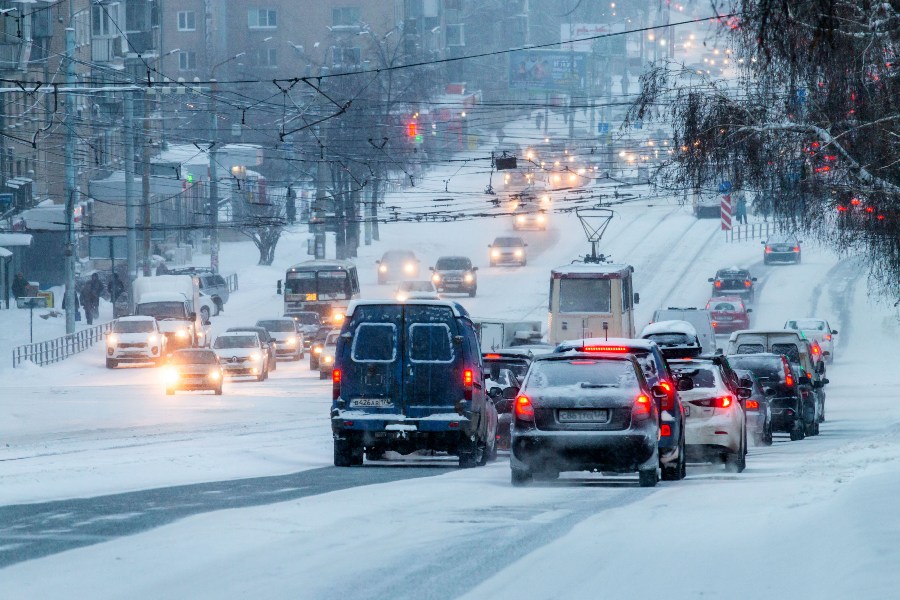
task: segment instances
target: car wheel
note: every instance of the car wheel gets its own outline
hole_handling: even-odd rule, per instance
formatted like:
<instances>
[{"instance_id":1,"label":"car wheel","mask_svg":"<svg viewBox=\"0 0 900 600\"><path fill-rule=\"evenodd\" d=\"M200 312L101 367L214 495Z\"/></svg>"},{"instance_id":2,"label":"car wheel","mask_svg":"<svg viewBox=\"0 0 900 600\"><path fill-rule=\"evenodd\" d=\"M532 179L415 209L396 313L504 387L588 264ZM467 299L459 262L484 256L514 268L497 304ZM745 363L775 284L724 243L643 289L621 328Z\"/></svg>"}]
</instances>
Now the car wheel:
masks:
<instances>
[{"instance_id":1,"label":"car wheel","mask_svg":"<svg viewBox=\"0 0 900 600\"><path fill-rule=\"evenodd\" d=\"M174 395L175 391L173 388L166 388L166 395Z\"/></svg>"},{"instance_id":2,"label":"car wheel","mask_svg":"<svg viewBox=\"0 0 900 600\"><path fill-rule=\"evenodd\" d=\"M773 430L772 426L771 421L769 421L766 428L764 436L762 441L764 446L771 446L773 443Z\"/></svg>"},{"instance_id":3,"label":"car wheel","mask_svg":"<svg viewBox=\"0 0 900 600\"><path fill-rule=\"evenodd\" d=\"M369 448L365 450L365 461L376 461L384 459L385 450L382 448L375 447L373 448Z\"/></svg>"},{"instance_id":4,"label":"car wheel","mask_svg":"<svg viewBox=\"0 0 900 600\"><path fill-rule=\"evenodd\" d=\"M476 295L476 289L474 288L470 290L469 291L469 297L475 297Z\"/></svg>"},{"instance_id":5,"label":"car wheel","mask_svg":"<svg viewBox=\"0 0 900 600\"><path fill-rule=\"evenodd\" d=\"M115 359L111 359L107 358L106 361L106 368L109 369L114 369L117 367L118 363Z\"/></svg>"},{"instance_id":6,"label":"car wheel","mask_svg":"<svg viewBox=\"0 0 900 600\"><path fill-rule=\"evenodd\" d=\"M488 440L482 447L482 451L478 463L479 466L484 466L490 461L496 459L497 452L496 443L496 437Z\"/></svg>"},{"instance_id":7,"label":"car wheel","mask_svg":"<svg viewBox=\"0 0 900 600\"><path fill-rule=\"evenodd\" d=\"M309 367L311 371L316 370L318 370L318 361L314 360L314 355L311 355L309 363Z\"/></svg>"},{"instance_id":8,"label":"car wheel","mask_svg":"<svg viewBox=\"0 0 900 600\"><path fill-rule=\"evenodd\" d=\"M686 462L684 450L684 444L682 443L679 449L679 456L675 464L663 466L661 470L661 479L664 481L677 481L685 478L686 474Z\"/></svg>"},{"instance_id":9,"label":"car wheel","mask_svg":"<svg viewBox=\"0 0 900 600\"><path fill-rule=\"evenodd\" d=\"M213 297L212 299L215 309L214 317L215 316L217 316L222 312L223 308L223 304L220 298L218 297Z\"/></svg>"},{"instance_id":10,"label":"car wheel","mask_svg":"<svg viewBox=\"0 0 900 600\"><path fill-rule=\"evenodd\" d=\"M655 465L654 467L646 469L642 469L638 471L639 479L639 483L640 487L655 487L659 480L658 469Z\"/></svg>"},{"instance_id":11,"label":"car wheel","mask_svg":"<svg viewBox=\"0 0 900 600\"><path fill-rule=\"evenodd\" d=\"M517 487L529 484L533 480L533 476L529 471L512 467L511 470L511 484Z\"/></svg>"},{"instance_id":12,"label":"car wheel","mask_svg":"<svg viewBox=\"0 0 900 600\"><path fill-rule=\"evenodd\" d=\"M222 395L222 386L220 385L215 390L214 389L215 395Z\"/></svg>"},{"instance_id":13,"label":"car wheel","mask_svg":"<svg viewBox=\"0 0 900 600\"><path fill-rule=\"evenodd\" d=\"M352 458L352 449L349 440L334 440L334 466L339 467L347 467L351 466Z\"/></svg>"},{"instance_id":14,"label":"car wheel","mask_svg":"<svg viewBox=\"0 0 900 600\"><path fill-rule=\"evenodd\" d=\"M791 441L802 441L805 437L805 433L804 426L799 419L794 422L794 427L790 433L790 437Z\"/></svg>"}]
</instances>

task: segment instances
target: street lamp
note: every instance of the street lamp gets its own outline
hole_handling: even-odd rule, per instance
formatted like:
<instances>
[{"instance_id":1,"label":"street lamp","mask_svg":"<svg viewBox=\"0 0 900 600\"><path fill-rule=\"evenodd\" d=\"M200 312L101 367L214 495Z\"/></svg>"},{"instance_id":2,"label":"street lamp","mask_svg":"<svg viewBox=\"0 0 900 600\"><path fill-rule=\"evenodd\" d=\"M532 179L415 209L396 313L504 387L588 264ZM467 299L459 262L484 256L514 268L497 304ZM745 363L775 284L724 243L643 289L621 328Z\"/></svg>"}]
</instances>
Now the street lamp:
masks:
<instances>
[{"instance_id":1,"label":"street lamp","mask_svg":"<svg viewBox=\"0 0 900 600\"><path fill-rule=\"evenodd\" d=\"M218 88L215 73L217 68L245 55L245 52L240 52L212 66L210 79L211 89L210 131L211 145L208 152L209 156L209 200L211 213L210 218L210 266L214 273L218 273L219 259L218 218L219 204L217 182L217 156L218 126L216 100Z\"/></svg>"}]
</instances>

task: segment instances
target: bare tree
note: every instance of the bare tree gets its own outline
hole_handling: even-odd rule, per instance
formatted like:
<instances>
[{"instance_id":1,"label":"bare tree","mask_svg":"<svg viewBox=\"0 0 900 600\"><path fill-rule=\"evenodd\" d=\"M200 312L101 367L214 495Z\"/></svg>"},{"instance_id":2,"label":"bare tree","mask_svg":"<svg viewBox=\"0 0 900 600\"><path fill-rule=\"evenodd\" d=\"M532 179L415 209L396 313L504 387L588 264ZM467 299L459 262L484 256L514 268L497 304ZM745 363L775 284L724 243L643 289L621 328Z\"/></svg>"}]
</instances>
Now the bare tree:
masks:
<instances>
[{"instance_id":1,"label":"bare tree","mask_svg":"<svg viewBox=\"0 0 900 600\"><path fill-rule=\"evenodd\" d=\"M275 250L286 224L285 209L286 194L284 190L274 193L270 190L262 193L257 190L248 190L246 184L243 189L235 190L233 203L234 217L240 232L252 240L259 251L259 258L258 265L268 266L273 263Z\"/></svg>"},{"instance_id":2,"label":"bare tree","mask_svg":"<svg viewBox=\"0 0 900 600\"><path fill-rule=\"evenodd\" d=\"M888 297L900 297L900 137L896 134L900 121L900 55L900 11L896 3L867 0L808 0L802 3L767 0L712 0L713 7L721 12L721 35L730 42L740 73L739 83L710 80L666 64L657 64L642 77L642 93L629 114L630 121L658 118L673 123L675 154L664 175L671 185L713 190L724 179L753 192L768 204L774 215L798 230L809 232L838 250L863 254L869 261L872 279Z\"/></svg>"}]
</instances>

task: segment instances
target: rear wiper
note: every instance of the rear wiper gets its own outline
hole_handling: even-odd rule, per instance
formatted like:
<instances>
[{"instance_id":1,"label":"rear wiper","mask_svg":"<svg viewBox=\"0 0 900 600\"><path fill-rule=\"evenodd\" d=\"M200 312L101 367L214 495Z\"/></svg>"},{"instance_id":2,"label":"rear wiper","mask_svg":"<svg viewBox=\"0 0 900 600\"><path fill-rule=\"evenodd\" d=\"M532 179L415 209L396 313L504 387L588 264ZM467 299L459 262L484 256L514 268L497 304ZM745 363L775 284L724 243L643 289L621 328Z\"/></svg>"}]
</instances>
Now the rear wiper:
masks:
<instances>
[{"instance_id":1,"label":"rear wiper","mask_svg":"<svg viewBox=\"0 0 900 600\"><path fill-rule=\"evenodd\" d=\"M618 387L611 384L598 384L585 382L581 382L580 387L584 389L594 389L607 388Z\"/></svg>"}]
</instances>

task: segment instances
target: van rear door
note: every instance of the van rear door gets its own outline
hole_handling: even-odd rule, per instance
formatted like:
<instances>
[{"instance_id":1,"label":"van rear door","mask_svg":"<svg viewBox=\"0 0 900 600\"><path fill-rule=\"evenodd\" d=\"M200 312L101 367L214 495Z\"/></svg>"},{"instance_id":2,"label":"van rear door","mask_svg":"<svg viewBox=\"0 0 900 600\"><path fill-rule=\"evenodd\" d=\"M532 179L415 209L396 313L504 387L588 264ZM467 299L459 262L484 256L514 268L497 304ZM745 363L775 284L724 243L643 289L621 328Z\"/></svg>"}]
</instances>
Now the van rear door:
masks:
<instances>
[{"instance_id":1,"label":"van rear door","mask_svg":"<svg viewBox=\"0 0 900 600\"><path fill-rule=\"evenodd\" d=\"M459 331L452 309L448 306L421 304L407 304L404 308L403 352L404 368L403 405L405 414L412 418L421 418L436 414L453 413L456 402L463 398L464 344L458 342Z\"/></svg>"},{"instance_id":2,"label":"van rear door","mask_svg":"<svg viewBox=\"0 0 900 600\"><path fill-rule=\"evenodd\" d=\"M342 366L342 397L347 400L347 407L352 410L396 414L404 410L402 405L404 382L403 373L402 338L403 306L396 304L362 305L356 308L348 326L344 331L351 334L351 338L339 340L340 357L335 361Z\"/></svg>"}]
</instances>

